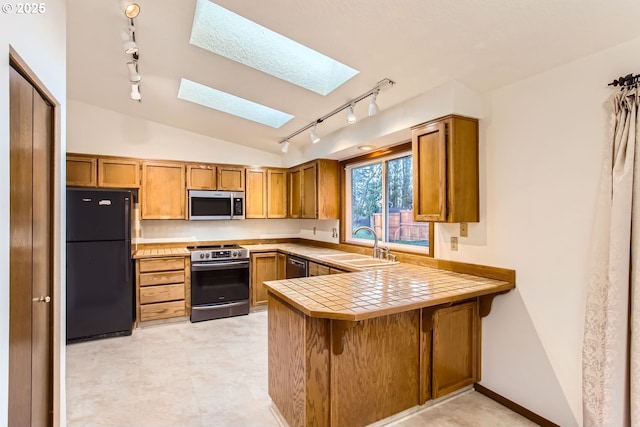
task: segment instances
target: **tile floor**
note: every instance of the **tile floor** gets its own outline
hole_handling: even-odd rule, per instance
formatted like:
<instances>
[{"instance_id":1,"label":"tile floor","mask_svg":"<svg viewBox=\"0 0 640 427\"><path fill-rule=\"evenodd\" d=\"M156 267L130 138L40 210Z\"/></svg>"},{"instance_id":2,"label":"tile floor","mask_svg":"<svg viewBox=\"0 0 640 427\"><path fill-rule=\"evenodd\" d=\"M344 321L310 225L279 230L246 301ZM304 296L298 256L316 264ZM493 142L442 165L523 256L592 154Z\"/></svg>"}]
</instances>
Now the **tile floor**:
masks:
<instances>
[{"instance_id":1,"label":"tile floor","mask_svg":"<svg viewBox=\"0 0 640 427\"><path fill-rule=\"evenodd\" d=\"M270 409L270 399L267 392L267 311L259 311L246 316L196 323L185 322L138 329L129 337L120 337L67 345L67 409L68 427L134 426L139 427L279 427ZM389 424L398 427L439 426L536 426L534 424L478 393L469 391Z\"/></svg>"}]
</instances>

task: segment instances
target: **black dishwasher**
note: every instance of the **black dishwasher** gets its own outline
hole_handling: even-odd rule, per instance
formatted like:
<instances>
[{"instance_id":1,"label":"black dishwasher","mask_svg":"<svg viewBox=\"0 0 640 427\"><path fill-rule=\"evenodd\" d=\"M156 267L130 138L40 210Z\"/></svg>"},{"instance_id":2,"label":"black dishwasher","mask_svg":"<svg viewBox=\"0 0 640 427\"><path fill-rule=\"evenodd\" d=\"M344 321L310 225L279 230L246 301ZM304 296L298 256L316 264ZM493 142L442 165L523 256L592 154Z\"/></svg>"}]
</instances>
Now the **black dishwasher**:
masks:
<instances>
[{"instance_id":1,"label":"black dishwasher","mask_svg":"<svg viewBox=\"0 0 640 427\"><path fill-rule=\"evenodd\" d=\"M295 257L296 256L287 255L286 266L286 279L289 279L303 277L308 277L308 262L306 259Z\"/></svg>"}]
</instances>

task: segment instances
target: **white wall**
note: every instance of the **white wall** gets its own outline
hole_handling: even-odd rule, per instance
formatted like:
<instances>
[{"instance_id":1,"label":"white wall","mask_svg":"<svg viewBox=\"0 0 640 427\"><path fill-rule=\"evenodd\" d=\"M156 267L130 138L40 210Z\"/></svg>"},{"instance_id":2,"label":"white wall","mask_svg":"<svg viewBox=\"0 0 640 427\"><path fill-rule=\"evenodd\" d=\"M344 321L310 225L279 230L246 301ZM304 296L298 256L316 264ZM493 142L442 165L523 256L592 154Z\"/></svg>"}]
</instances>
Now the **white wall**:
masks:
<instances>
[{"instance_id":1,"label":"white wall","mask_svg":"<svg viewBox=\"0 0 640 427\"><path fill-rule=\"evenodd\" d=\"M589 257L595 206L609 121L604 105L609 95L616 89L607 88L607 83L617 76L640 71L640 38L565 65L497 90L487 96L487 115L481 123L482 171L482 223L469 227L470 238L460 238L459 252L450 252L446 243L451 235L458 235L457 225L438 226L437 257L514 268L517 272L517 290L497 299L493 313L483 322L483 385L564 426L582 424L581 393L581 351Z\"/></svg>"},{"instance_id":2,"label":"white wall","mask_svg":"<svg viewBox=\"0 0 640 427\"><path fill-rule=\"evenodd\" d=\"M217 139L147 120L126 115L92 105L69 99L68 110L67 151L70 152L171 160L267 166L282 167L282 156Z\"/></svg>"},{"instance_id":3,"label":"white wall","mask_svg":"<svg viewBox=\"0 0 640 427\"><path fill-rule=\"evenodd\" d=\"M9 60L9 45L24 60L60 104L61 127L56 131L59 144L55 151L56 177L54 186L55 200L54 234L58 243L54 251L56 265L54 283L58 317L56 321L61 330L56 331L58 340L54 349L55 357L61 368L56 374L62 401L55 404L56 422L65 425L64 386L64 345L60 345L60 340L64 341L64 318L58 314L64 311L63 293L60 286L64 281L64 272L60 266L64 265L64 239L59 238L64 235L64 226L59 219L64 216L64 205L60 176L64 174L63 157L65 149L66 119L65 115L66 95L66 2L62 0L48 0L46 4L46 12L40 15L32 15L0 14L0 116L0 427L7 426L8 378L9 308Z\"/></svg>"}]
</instances>

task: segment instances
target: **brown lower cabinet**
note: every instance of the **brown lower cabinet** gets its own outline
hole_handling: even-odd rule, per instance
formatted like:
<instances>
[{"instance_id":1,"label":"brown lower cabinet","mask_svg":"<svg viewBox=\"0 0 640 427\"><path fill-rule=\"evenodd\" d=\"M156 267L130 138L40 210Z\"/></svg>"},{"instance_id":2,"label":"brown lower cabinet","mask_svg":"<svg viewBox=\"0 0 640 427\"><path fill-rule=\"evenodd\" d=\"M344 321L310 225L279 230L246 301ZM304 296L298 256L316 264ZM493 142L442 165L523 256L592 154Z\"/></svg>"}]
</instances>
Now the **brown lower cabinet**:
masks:
<instances>
[{"instance_id":1,"label":"brown lower cabinet","mask_svg":"<svg viewBox=\"0 0 640 427\"><path fill-rule=\"evenodd\" d=\"M354 322L345 320L318 318L306 315L275 295L270 294L268 313L268 345L269 393L274 403L290 427L314 426L355 427L367 425L463 387L479 380L478 358L479 338L479 320L476 300L449 306L428 307Z\"/></svg>"},{"instance_id":2,"label":"brown lower cabinet","mask_svg":"<svg viewBox=\"0 0 640 427\"><path fill-rule=\"evenodd\" d=\"M263 253L252 253L250 261L251 264L250 283L251 306L263 305L267 303L267 292L262 283L266 281L277 280L279 267L278 256L278 252L267 252Z\"/></svg>"},{"instance_id":3,"label":"brown lower cabinet","mask_svg":"<svg viewBox=\"0 0 640 427\"><path fill-rule=\"evenodd\" d=\"M138 323L153 320L184 316L189 314L190 300L190 267L186 257L168 257L136 260L136 319Z\"/></svg>"}]
</instances>

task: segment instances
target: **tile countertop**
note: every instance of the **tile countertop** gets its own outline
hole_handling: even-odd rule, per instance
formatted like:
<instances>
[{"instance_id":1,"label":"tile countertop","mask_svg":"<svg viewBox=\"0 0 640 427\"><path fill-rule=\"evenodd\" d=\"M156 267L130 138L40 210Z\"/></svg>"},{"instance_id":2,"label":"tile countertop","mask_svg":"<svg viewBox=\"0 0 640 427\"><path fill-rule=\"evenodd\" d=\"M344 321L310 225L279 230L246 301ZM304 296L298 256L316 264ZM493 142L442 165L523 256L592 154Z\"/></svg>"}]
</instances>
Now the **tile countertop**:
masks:
<instances>
[{"instance_id":1,"label":"tile countertop","mask_svg":"<svg viewBox=\"0 0 640 427\"><path fill-rule=\"evenodd\" d=\"M265 287L271 292L311 317L356 321L398 313L426 307L456 302L485 295L504 293L516 287L514 283L428 267L404 263L345 274L338 274L265 282ZM345 265L338 262L331 262L315 256L342 252L330 249L291 244L273 244L271 245L248 245L249 251L262 251L277 250L303 256L311 260L345 269Z\"/></svg>"}]
</instances>

